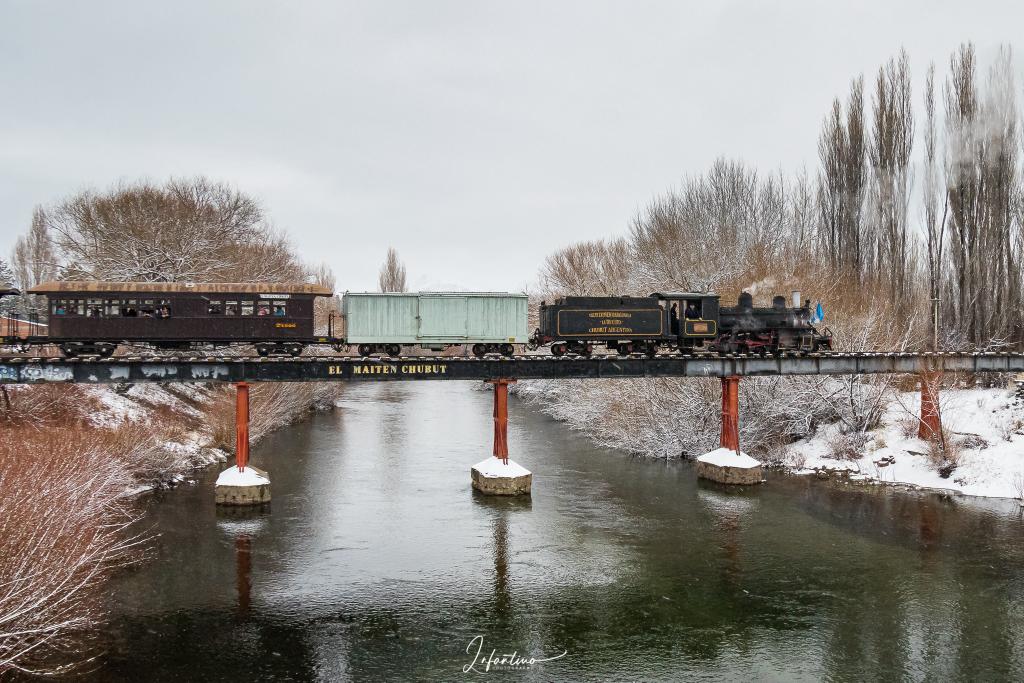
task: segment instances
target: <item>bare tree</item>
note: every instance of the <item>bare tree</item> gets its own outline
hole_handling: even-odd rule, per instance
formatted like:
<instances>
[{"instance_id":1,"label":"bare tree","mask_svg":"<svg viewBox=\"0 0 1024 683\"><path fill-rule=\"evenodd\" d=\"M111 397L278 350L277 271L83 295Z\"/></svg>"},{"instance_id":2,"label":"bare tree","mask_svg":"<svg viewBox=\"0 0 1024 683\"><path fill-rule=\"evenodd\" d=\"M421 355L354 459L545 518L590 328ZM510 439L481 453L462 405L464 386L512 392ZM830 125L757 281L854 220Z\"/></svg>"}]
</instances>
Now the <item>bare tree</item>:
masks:
<instances>
[{"instance_id":1,"label":"bare tree","mask_svg":"<svg viewBox=\"0 0 1024 683\"><path fill-rule=\"evenodd\" d=\"M570 295L617 295L631 292L631 268L632 260L628 241L622 237L608 242L601 240L573 244L557 251L546 258L540 273L541 286L545 296Z\"/></svg>"},{"instance_id":2,"label":"bare tree","mask_svg":"<svg viewBox=\"0 0 1024 683\"><path fill-rule=\"evenodd\" d=\"M849 97L844 118L842 105L838 97L833 103L832 110L826 118L819 141L819 155L822 166L819 182L819 202L821 214L821 228L820 239L834 272L850 276L859 283L868 267L871 241L871 236L865 232L862 216L867 180L866 147L863 95L863 77L859 76L851 82Z\"/></svg>"},{"instance_id":3,"label":"bare tree","mask_svg":"<svg viewBox=\"0 0 1024 683\"><path fill-rule=\"evenodd\" d=\"M40 207L36 207L33 212L33 217L27 234L17 238L12 255L12 265L14 269L16 282L23 291L16 306L20 313L45 313L45 301L38 297L23 293L29 288L46 281L56 279L58 271L58 260L47 225L47 213Z\"/></svg>"},{"instance_id":4,"label":"bare tree","mask_svg":"<svg viewBox=\"0 0 1024 683\"><path fill-rule=\"evenodd\" d=\"M705 175L688 178L680 189L667 193L653 202L631 225L631 254L634 260L636 289L645 293L659 289L706 291L744 286L740 281L751 276L763 277L785 249L789 220L786 184L779 178L771 177L765 179L741 163L719 159Z\"/></svg>"},{"instance_id":5,"label":"bare tree","mask_svg":"<svg viewBox=\"0 0 1024 683\"><path fill-rule=\"evenodd\" d=\"M892 59L877 72L872 108L872 123L869 152L871 171L868 197L871 210L872 235L874 239L873 270L884 277L887 282L890 296L901 303L909 300L913 263L913 245L908 232L908 222L911 176L910 163L914 132L914 124L908 55L903 50L897 59Z\"/></svg>"},{"instance_id":6,"label":"bare tree","mask_svg":"<svg viewBox=\"0 0 1024 683\"><path fill-rule=\"evenodd\" d=\"M928 295L931 303L929 315L932 329L933 350L938 350L939 321L939 311L938 302L942 280L944 258L945 234L948 205L945 192L940 191L940 182L937 151L937 135L934 80L935 68L931 63L927 74L924 95L925 117L924 144L924 179L922 197L927 263Z\"/></svg>"},{"instance_id":7,"label":"bare tree","mask_svg":"<svg viewBox=\"0 0 1024 683\"><path fill-rule=\"evenodd\" d=\"M990 70L983 92L977 84L975 53L972 44L965 44L952 56L946 88L946 193L949 209L951 267L947 287L951 294L948 320L957 325L965 341L977 346L1021 336L1021 283L1019 243L1021 227L1014 214L1015 197L1019 191L1018 164L1019 145L1018 114L1015 96L1016 86L1009 49L1004 49Z\"/></svg>"},{"instance_id":8,"label":"bare tree","mask_svg":"<svg viewBox=\"0 0 1024 683\"><path fill-rule=\"evenodd\" d=\"M404 264L400 261L396 251L393 247L389 247L386 258L380 269L378 284L380 292L403 292L407 291L406 277L406 269Z\"/></svg>"},{"instance_id":9,"label":"bare tree","mask_svg":"<svg viewBox=\"0 0 1024 683\"><path fill-rule=\"evenodd\" d=\"M162 185L145 182L121 185L105 193L86 191L56 205L45 214L45 223L59 250L64 277L122 281L260 281L300 279L305 273L283 235L270 228L257 201L228 185L201 178L173 179Z\"/></svg>"}]
</instances>

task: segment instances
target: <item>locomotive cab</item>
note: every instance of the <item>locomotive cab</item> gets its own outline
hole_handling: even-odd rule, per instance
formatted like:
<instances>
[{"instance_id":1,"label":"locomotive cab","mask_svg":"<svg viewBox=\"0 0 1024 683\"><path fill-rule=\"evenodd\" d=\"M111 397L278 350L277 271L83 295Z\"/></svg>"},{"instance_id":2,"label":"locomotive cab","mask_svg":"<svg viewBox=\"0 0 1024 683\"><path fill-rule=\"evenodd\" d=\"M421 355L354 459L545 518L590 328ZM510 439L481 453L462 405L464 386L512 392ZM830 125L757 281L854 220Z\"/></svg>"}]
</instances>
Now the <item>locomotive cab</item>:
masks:
<instances>
[{"instance_id":1,"label":"locomotive cab","mask_svg":"<svg viewBox=\"0 0 1024 683\"><path fill-rule=\"evenodd\" d=\"M708 340L714 339L718 335L719 319L719 295L710 293L676 292L656 292L651 294L668 313L669 327L681 350L701 346Z\"/></svg>"}]
</instances>

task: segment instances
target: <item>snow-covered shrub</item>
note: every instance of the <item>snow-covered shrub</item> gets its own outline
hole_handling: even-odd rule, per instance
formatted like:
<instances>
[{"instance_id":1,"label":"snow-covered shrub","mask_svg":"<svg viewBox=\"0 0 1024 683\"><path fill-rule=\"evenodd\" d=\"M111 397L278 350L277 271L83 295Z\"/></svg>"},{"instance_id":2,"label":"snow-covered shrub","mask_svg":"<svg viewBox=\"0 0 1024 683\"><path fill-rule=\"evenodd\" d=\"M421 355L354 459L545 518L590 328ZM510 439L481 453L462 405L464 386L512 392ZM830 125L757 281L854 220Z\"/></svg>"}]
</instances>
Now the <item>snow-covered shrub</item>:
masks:
<instances>
[{"instance_id":1,"label":"snow-covered shrub","mask_svg":"<svg viewBox=\"0 0 1024 683\"><path fill-rule=\"evenodd\" d=\"M126 465L134 450L133 444L113 430L82 425L38 430L31 425L5 426L5 437L0 443L0 564L0 678L12 672L58 674L87 658L85 636L94 630L103 615L100 587L113 570L139 558L140 539L127 532L137 517L124 494L133 481L132 468Z\"/></svg>"},{"instance_id":2,"label":"snow-covered shrub","mask_svg":"<svg viewBox=\"0 0 1024 683\"><path fill-rule=\"evenodd\" d=\"M842 461L850 461L859 460L863 455L871 436L863 432L857 431L858 432L841 433L837 434L830 445L829 458Z\"/></svg>"},{"instance_id":3,"label":"snow-covered shrub","mask_svg":"<svg viewBox=\"0 0 1024 683\"><path fill-rule=\"evenodd\" d=\"M949 478L959 465L962 456L960 443L949 430L943 428L943 439L929 442L927 456L941 478Z\"/></svg>"}]
</instances>

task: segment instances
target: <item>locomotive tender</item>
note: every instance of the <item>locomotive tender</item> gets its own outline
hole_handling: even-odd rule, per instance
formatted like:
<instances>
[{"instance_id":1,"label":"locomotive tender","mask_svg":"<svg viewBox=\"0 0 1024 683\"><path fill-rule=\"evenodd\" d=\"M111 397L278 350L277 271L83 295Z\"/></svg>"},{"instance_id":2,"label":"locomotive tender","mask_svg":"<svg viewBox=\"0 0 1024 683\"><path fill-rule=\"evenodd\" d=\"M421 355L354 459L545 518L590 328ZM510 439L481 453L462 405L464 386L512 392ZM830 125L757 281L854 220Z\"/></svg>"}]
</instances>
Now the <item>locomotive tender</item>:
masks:
<instances>
[{"instance_id":1,"label":"locomotive tender","mask_svg":"<svg viewBox=\"0 0 1024 683\"><path fill-rule=\"evenodd\" d=\"M782 351L814 352L831 349L831 336L828 332L820 333L811 323L810 301L800 304L798 291L794 293L794 307L788 308L784 297L775 296L771 308L755 308L750 293L741 293L736 307L720 307L720 296L712 293L656 292L647 297L564 297L551 304L542 301L539 313L539 327L531 340L534 347L550 345L552 354L559 357L567 353L590 355L598 343L625 356L638 351L653 357L661 348L677 349L684 353L703 348L723 354L734 353L776 354Z\"/></svg>"},{"instance_id":2,"label":"locomotive tender","mask_svg":"<svg viewBox=\"0 0 1024 683\"><path fill-rule=\"evenodd\" d=\"M742 292L736 306L720 306L720 296L712 293L656 292L647 297L565 297L539 308L539 328L528 338L526 295L495 292L345 293L342 302L343 335L335 335L334 315L330 315L326 335L314 332L314 299L335 296L329 288L303 283L163 283L58 281L41 284L27 291L46 298L49 328L34 321L7 319L6 329L0 328L0 346L31 347L54 343L65 356L88 355L109 356L122 344L181 350L204 346L251 345L259 355L299 355L307 345L330 345L340 352L354 345L362 357L380 353L398 357L411 345L433 350L467 345L478 358L492 352L512 357L517 344L533 349L550 346L552 355L590 355L597 344L625 355L640 352L654 357L662 348L687 353L702 349L720 353L774 354L782 352L814 352L831 349L831 334L818 331L811 322L810 301L801 304L796 291L792 308L778 295L769 307L754 307L751 295ZM0 295L16 295L18 290L6 289Z\"/></svg>"}]
</instances>

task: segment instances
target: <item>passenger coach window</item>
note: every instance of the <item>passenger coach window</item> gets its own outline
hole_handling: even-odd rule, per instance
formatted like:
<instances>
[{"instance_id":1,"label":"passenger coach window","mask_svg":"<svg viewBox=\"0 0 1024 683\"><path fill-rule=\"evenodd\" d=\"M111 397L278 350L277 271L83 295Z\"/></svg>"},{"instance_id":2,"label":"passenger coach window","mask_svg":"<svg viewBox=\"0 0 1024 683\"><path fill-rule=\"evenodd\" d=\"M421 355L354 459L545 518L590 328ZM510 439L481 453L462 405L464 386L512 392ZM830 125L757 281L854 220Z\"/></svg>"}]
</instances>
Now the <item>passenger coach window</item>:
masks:
<instances>
[{"instance_id":1,"label":"passenger coach window","mask_svg":"<svg viewBox=\"0 0 1024 683\"><path fill-rule=\"evenodd\" d=\"M223 314L223 302L219 300L210 300L208 303L208 315L219 315Z\"/></svg>"},{"instance_id":2,"label":"passenger coach window","mask_svg":"<svg viewBox=\"0 0 1024 683\"><path fill-rule=\"evenodd\" d=\"M104 315L108 317L115 316L119 316L121 312L120 300L114 299L106 299L103 304L104 306Z\"/></svg>"},{"instance_id":3,"label":"passenger coach window","mask_svg":"<svg viewBox=\"0 0 1024 683\"><path fill-rule=\"evenodd\" d=\"M270 315L270 303L261 301L257 305L257 316L265 316Z\"/></svg>"},{"instance_id":4,"label":"passenger coach window","mask_svg":"<svg viewBox=\"0 0 1024 683\"><path fill-rule=\"evenodd\" d=\"M239 305L237 301L227 301L225 305L225 314L233 316L238 314L239 309Z\"/></svg>"},{"instance_id":5,"label":"passenger coach window","mask_svg":"<svg viewBox=\"0 0 1024 683\"><path fill-rule=\"evenodd\" d=\"M121 315L125 317L138 317L138 301L133 299L130 300L123 300L121 311Z\"/></svg>"},{"instance_id":6,"label":"passenger coach window","mask_svg":"<svg viewBox=\"0 0 1024 683\"><path fill-rule=\"evenodd\" d=\"M273 303L273 315L275 316L282 317L287 315L286 310L287 302L282 300L274 300Z\"/></svg>"},{"instance_id":7,"label":"passenger coach window","mask_svg":"<svg viewBox=\"0 0 1024 683\"><path fill-rule=\"evenodd\" d=\"M250 301L241 301L241 315L245 316L249 316L253 315L254 311L254 302Z\"/></svg>"},{"instance_id":8,"label":"passenger coach window","mask_svg":"<svg viewBox=\"0 0 1024 683\"><path fill-rule=\"evenodd\" d=\"M102 317L104 312L103 309L103 300L99 299L87 299L87 309L89 317Z\"/></svg>"},{"instance_id":9,"label":"passenger coach window","mask_svg":"<svg viewBox=\"0 0 1024 683\"><path fill-rule=\"evenodd\" d=\"M55 310L56 315L85 315L85 300L66 299L68 300L58 300Z\"/></svg>"}]
</instances>

